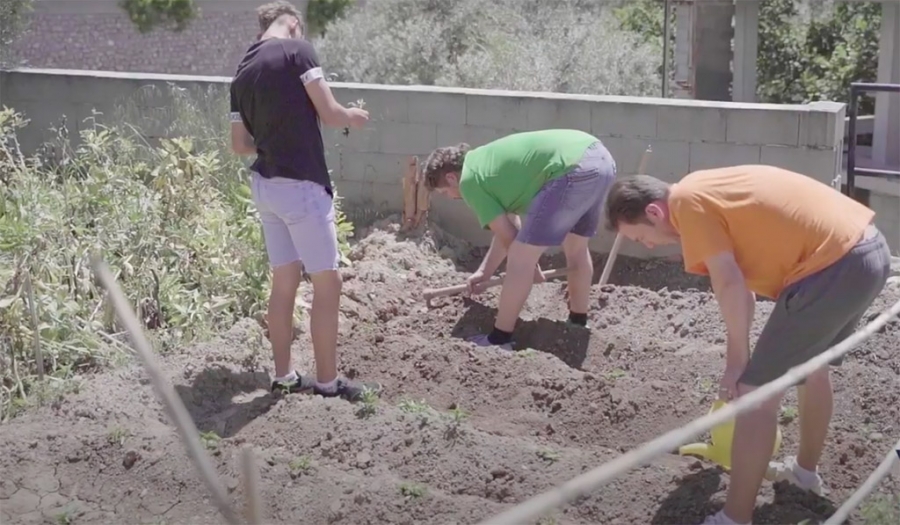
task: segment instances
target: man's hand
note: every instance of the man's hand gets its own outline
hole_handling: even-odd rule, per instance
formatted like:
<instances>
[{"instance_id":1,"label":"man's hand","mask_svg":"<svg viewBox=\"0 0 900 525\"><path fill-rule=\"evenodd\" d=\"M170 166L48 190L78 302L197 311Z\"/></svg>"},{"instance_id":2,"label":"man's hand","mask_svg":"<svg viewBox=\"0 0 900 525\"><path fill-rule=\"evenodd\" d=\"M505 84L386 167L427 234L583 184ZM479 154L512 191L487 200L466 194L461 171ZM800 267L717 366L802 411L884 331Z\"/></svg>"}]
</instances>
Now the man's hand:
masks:
<instances>
[{"instance_id":1,"label":"man's hand","mask_svg":"<svg viewBox=\"0 0 900 525\"><path fill-rule=\"evenodd\" d=\"M730 401L738 397L738 391L737 387L738 381L746 366L746 362L726 362L726 366L720 381L719 399L726 401Z\"/></svg>"},{"instance_id":2,"label":"man's hand","mask_svg":"<svg viewBox=\"0 0 900 525\"><path fill-rule=\"evenodd\" d=\"M481 271L476 271L468 277L466 282L467 288L469 295L475 295L479 294L484 291L484 287L480 286L490 278Z\"/></svg>"},{"instance_id":3,"label":"man's hand","mask_svg":"<svg viewBox=\"0 0 900 525\"><path fill-rule=\"evenodd\" d=\"M365 110L358 108L348 108L347 110L348 114L349 126L355 129L360 129L368 122L369 118L369 113Z\"/></svg>"}]
</instances>

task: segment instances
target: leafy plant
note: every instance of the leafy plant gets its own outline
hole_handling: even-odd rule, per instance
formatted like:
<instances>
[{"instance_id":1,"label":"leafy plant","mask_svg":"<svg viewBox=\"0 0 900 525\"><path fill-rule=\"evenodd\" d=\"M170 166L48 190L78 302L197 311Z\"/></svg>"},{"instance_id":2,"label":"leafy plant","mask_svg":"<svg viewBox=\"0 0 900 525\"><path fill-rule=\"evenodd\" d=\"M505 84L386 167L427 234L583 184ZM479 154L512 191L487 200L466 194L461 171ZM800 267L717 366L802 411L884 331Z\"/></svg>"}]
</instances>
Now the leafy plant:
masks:
<instances>
[{"instance_id":1,"label":"leafy plant","mask_svg":"<svg viewBox=\"0 0 900 525\"><path fill-rule=\"evenodd\" d=\"M130 350L103 290L95 284L88 261L91 253L100 253L109 264L160 352L223 331L241 318L257 318L265 310L270 276L257 214L252 202L243 161L228 148L227 98L218 90L186 90L174 87L156 93L147 89L119 107L106 126L90 119L80 134L80 145L73 145L66 126L59 126L55 137L38 154L25 156L19 149L16 132L28 123L24 116L7 107L0 110L0 380L0 418L12 417L28 404L63 390L52 385L70 381L74 376L128 358ZM35 335L24 285L26 274L32 281L47 385L37 382L33 344ZM345 258L353 229L336 202L339 238ZM165 104L142 104L156 97L165 97ZM169 138L149 140L144 130ZM155 111L140 110L141 106L163 108Z\"/></svg>"},{"instance_id":2,"label":"leafy plant","mask_svg":"<svg viewBox=\"0 0 900 525\"><path fill-rule=\"evenodd\" d=\"M193 0L120 0L119 6L127 12L130 19L140 32L147 33L159 26L163 26L174 31L183 31L198 14Z\"/></svg>"}]
</instances>

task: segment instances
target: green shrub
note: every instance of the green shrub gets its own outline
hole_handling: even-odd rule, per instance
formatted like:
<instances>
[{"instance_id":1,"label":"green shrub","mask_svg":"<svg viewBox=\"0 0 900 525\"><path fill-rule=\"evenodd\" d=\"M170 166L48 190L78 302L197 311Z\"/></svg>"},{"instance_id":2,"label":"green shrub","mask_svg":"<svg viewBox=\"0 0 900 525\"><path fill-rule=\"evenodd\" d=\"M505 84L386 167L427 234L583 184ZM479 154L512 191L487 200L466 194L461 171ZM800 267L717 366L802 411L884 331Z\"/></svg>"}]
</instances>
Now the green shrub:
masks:
<instances>
[{"instance_id":1,"label":"green shrub","mask_svg":"<svg viewBox=\"0 0 900 525\"><path fill-rule=\"evenodd\" d=\"M326 34L315 43L328 70L340 81L391 84L439 85L477 88L641 96L658 95L661 82L658 70L662 61L659 43L648 43L637 33L620 30L609 4L583 0L572 2L549 2L537 0L380 0L367 3L364 9L356 9L330 24Z\"/></svg>"},{"instance_id":2,"label":"green shrub","mask_svg":"<svg viewBox=\"0 0 900 525\"><path fill-rule=\"evenodd\" d=\"M86 371L122 356L124 335L102 293L95 283L88 263L91 253L99 253L107 261L161 351L227 328L240 318L257 317L266 306L269 272L256 212L252 204L243 161L226 150L226 111L209 112L225 105L224 99L211 91L204 97L174 88L170 95L172 102L157 115L145 113L144 123L178 111L163 133L171 138L149 140L134 127L123 123L107 126L94 122L80 133L81 144L73 148L63 128L41 153L28 157L19 153L15 134L26 122L21 115L5 107L0 114L0 355L2 375L2 415L8 418L37 385L32 347L33 333L23 281L27 273L33 281L45 370L50 377L63 380L80 371ZM345 251L354 228L339 215L340 243ZM120 112L124 116L135 109L126 105Z\"/></svg>"}]
</instances>

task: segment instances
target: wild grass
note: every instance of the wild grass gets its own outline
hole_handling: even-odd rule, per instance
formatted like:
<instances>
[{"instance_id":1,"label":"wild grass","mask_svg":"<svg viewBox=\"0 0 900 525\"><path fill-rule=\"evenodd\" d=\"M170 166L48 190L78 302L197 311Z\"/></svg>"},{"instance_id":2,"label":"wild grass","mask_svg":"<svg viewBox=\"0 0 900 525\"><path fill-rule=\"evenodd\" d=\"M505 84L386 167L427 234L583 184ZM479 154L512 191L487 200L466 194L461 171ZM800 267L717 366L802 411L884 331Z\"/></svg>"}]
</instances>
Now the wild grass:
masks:
<instances>
[{"instance_id":1,"label":"wild grass","mask_svg":"<svg viewBox=\"0 0 900 525\"><path fill-rule=\"evenodd\" d=\"M26 125L28 117L4 106L0 112L0 420L8 419L30 404L47 400L46 392L63 392L59 387L73 377L126 358L130 352L103 291L94 283L88 261L91 253L99 253L109 264L161 353L230 327L237 319L260 316L268 294L269 272L256 212L251 199L245 161L228 151L227 99L215 89L190 91L172 86L167 89L144 90L121 106L109 119L94 118L83 124L77 140L71 140L67 126L54 129L54 137L34 155L22 154L16 134ZM39 336L45 374L44 384L39 383L33 345L36 332ZM345 254L354 227L339 213L339 233ZM31 321L25 276L30 276L38 322L36 328Z\"/></svg>"}]
</instances>

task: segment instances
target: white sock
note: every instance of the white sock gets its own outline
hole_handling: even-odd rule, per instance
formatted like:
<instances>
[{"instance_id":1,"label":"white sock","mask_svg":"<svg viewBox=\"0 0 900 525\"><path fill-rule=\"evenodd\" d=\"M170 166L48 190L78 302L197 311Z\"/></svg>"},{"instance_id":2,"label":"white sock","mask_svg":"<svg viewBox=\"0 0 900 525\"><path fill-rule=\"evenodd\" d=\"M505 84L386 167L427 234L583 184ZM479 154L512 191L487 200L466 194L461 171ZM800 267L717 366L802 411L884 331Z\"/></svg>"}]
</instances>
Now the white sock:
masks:
<instances>
[{"instance_id":1,"label":"white sock","mask_svg":"<svg viewBox=\"0 0 900 525\"><path fill-rule=\"evenodd\" d=\"M337 389L337 377L331 381L324 383L317 381L316 385L319 390L324 392L331 393L335 392Z\"/></svg>"},{"instance_id":2,"label":"white sock","mask_svg":"<svg viewBox=\"0 0 900 525\"><path fill-rule=\"evenodd\" d=\"M817 479L817 471L810 471L802 467L797 463L795 462L793 466L793 472L797 479L803 486L807 487L811 487L816 483Z\"/></svg>"},{"instance_id":3,"label":"white sock","mask_svg":"<svg viewBox=\"0 0 900 525\"><path fill-rule=\"evenodd\" d=\"M733 520L725 514L724 508L717 513L718 518L717 523L724 525L750 525L750 523L744 524L739 523Z\"/></svg>"},{"instance_id":4,"label":"white sock","mask_svg":"<svg viewBox=\"0 0 900 525\"><path fill-rule=\"evenodd\" d=\"M273 380L276 382L292 382L298 380L297 372L293 369L290 373L282 377L277 377Z\"/></svg>"}]
</instances>

